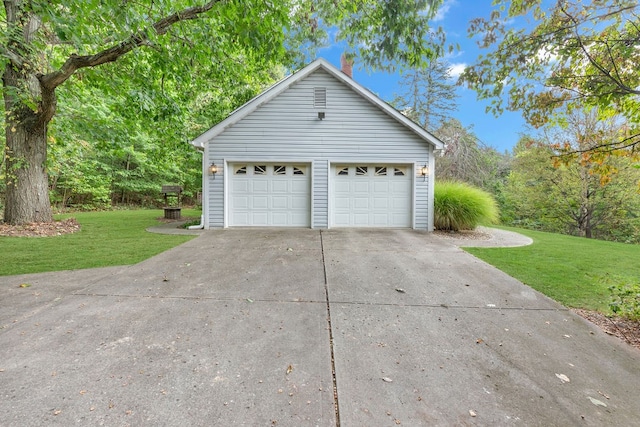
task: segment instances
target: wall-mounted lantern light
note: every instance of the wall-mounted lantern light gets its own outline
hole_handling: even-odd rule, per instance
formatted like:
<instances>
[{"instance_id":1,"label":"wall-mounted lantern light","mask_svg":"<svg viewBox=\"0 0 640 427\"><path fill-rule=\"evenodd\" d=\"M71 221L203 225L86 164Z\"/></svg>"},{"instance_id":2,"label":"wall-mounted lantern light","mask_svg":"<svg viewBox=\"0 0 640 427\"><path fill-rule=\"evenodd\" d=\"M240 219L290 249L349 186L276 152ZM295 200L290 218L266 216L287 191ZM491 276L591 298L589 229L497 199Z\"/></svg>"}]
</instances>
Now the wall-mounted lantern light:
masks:
<instances>
[{"instance_id":1,"label":"wall-mounted lantern light","mask_svg":"<svg viewBox=\"0 0 640 427\"><path fill-rule=\"evenodd\" d=\"M212 176L213 174L213 179L215 179L215 175L217 174L218 170L217 164L213 163L209 166L209 172Z\"/></svg>"},{"instance_id":2,"label":"wall-mounted lantern light","mask_svg":"<svg viewBox=\"0 0 640 427\"><path fill-rule=\"evenodd\" d=\"M319 112L318 113L318 118L319 120L323 120L325 117L325 112L321 112L323 111Z\"/></svg>"},{"instance_id":3,"label":"wall-mounted lantern light","mask_svg":"<svg viewBox=\"0 0 640 427\"><path fill-rule=\"evenodd\" d=\"M426 181L426 178L429 173L429 169L426 163L425 165L420 168L420 173L423 177L423 181Z\"/></svg>"}]
</instances>

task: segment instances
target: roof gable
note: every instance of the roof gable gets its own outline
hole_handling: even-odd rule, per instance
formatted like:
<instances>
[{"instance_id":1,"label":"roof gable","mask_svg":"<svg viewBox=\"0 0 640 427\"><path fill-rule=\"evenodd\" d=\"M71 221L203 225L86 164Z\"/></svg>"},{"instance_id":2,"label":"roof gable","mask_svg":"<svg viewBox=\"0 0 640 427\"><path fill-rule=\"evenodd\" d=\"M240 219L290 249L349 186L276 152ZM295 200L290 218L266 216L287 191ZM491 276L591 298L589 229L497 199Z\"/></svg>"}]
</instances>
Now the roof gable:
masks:
<instances>
[{"instance_id":1,"label":"roof gable","mask_svg":"<svg viewBox=\"0 0 640 427\"><path fill-rule=\"evenodd\" d=\"M300 70L284 78L234 111L225 119L193 140L191 144L197 147L203 147L209 141L223 132L229 127L237 123L260 107L275 98L295 83L302 80L319 69L322 69L346 85L356 93L377 107L382 111L410 130L423 140L433 145L435 149L442 149L444 145L440 140L405 116L367 89L323 59L319 58Z\"/></svg>"}]
</instances>

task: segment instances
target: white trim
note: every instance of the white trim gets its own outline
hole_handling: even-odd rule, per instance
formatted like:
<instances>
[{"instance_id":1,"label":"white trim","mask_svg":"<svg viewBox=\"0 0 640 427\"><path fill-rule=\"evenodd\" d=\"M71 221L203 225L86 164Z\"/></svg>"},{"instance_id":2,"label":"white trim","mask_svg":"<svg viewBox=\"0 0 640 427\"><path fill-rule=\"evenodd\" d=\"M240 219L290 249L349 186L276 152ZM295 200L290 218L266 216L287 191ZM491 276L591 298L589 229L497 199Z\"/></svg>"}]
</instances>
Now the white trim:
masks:
<instances>
[{"instance_id":1,"label":"white trim","mask_svg":"<svg viewBox=\"0 0 640 427\"><path fill-rule=\"evenodd\" d=\"M235 124L264 104L275 98L295 83L303 79L318 69L322 69L348 86L354 91L421 138L435 148L440 149L444 148L443 142L392 107L373 93L337 69L323 58L319 58L299 71L281 80L233 112L225 119L193 140L191 144L197 147L204 147L210 141L231 126Z\"/></svg>"},{"instance_id":2,"label":"white trim","mask_svg":"<svg viewBox=\"0 0 640 427\"><path fill-rule=\"evenodd\" d=\"M229 228L228 222L229 202L229 181L230 177L228 171L230 170L229 166L229 162L224 158L224 169L223 174L224 178L223 189L223 201L224 205L223 210L223 228Z\"/></svg>"}]
</instances>

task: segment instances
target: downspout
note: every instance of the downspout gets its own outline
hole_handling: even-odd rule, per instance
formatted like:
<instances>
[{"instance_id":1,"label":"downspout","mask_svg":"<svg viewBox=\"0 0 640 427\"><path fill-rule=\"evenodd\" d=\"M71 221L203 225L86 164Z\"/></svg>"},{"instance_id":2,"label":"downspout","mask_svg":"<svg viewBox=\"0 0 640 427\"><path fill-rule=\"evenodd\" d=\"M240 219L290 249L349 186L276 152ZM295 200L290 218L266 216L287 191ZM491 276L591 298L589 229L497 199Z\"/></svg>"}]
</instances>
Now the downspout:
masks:
<instances>
[{"instance_id":1,"label":"downspout","mask_svg":"<svg viewBox=\"0 0 640 427\"><path fill-rule=\"evenodd\" d=\"M202 157L202 168L201 166L202 173L202 195L201 199L202 203L202 213L200 219L200 223L196 225L188 226L188 230L204 229L204 224L205 202L205 184L206 174L204 150L202 149L197 149L197 151L201 153Z\"/></svg>"}]
</instances>

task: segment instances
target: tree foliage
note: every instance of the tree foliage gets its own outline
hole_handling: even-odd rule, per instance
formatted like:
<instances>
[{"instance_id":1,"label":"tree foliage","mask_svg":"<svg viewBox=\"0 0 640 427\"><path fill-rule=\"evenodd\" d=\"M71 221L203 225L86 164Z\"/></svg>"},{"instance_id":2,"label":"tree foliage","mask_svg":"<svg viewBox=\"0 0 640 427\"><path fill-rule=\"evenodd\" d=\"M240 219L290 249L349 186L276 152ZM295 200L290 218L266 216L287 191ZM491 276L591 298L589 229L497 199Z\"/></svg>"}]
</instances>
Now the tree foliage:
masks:
<instances>
[{"instance_id":1,"label":"tree foliage","mask_svg":"<svg viewBox=\"0 0 640 427\"><path fill-rule=\"evenodd\" d=\"M429 19L435 12L442 0L420 0L413 2L392 0L380 3L374 0L284 0L275 2L260 0L217 0L197 2L182 0L160 0L133 2L114 0L6 0L0 16L0 65L4 68L3 83L6 129L5 167L6 189L5 220L14 223L51 220L51 214L45 165L47 157L48 128L58 108L58 88L74 79L93 79L100 88L96 93L120 95L125 87L133 109L122 108L122 120L127 121L127 114L153 114L166 119L167 129L176 124L169 118L190 107L207 85L222 90L244 87L253 72L263 76L279 64L291 66L302 61L313 48L328 41L329 28L338 28L338 39L346 42L364 66L389 69L426 64L441 48L438 37L427 37ZM88 105L102 100L82 98Z\"/></svg>"},{"instance_id":2,"label":"tree foliage","mask_svg":"<svg viewBox=\"0 0 640 427\"><path fill-rule=\"evenodd\" d=\"M612 120L602 122L595 111L587 112L577 110L568 116L567 126L551 128L542 141L524 137L517 145L506 191L515 211L515 223L542 230L603 239L633 242L640 240L640 217L636 214L640 208L640 197L635 184L640 177L640 172L628 157L612 156L594 163L587 155L568 162L558 162L557 141L563 141L562 145L569 144L576 150L587 150L593 145L615 138L618 125Z\"/></svg>"},{"instance_id":3,"label":"tree foliage","mask_svg":"<svg viewBox=\"0 0 640 427\"><path fill-rule=\"evenodd\" d=\"M458 110L457 98L460 96L456 93L455 83L451 79L450 66L446 60L436 59L424 67L410 70L404 74L399 82L401 93L395 96L392 105L425 129L432 131L445 121L451 118L451 113Z\"/></svg>"},{"instance_id":4,"label":"tree foliage","mask_svg":"<svg viewBox=\"0 0 640 427\"><path fill-rule=\"evenodd\" d=\"M461 77L461 81L474 88L481 99L491 99L489 110L499 114L504 108L521 111L530 124L540 127L552 121L555 112L585 107L596 108L602 119L620 114L628 123L627 133L614 140L603 141L585 150L591 154L598 153L630 155L634 152L625 148L635 148L640 142L640 73L637 66L640 61L640 7L636 0L612 0L600 1L558 0L550 4L541 0L496 0L490 17L473 19L470 26L470 34L479 38L479 44L490 51L480 56L475 64L467 68ZM569 152L570 147L564 147L560 154Z\"/></svg>"}]
</instances>

